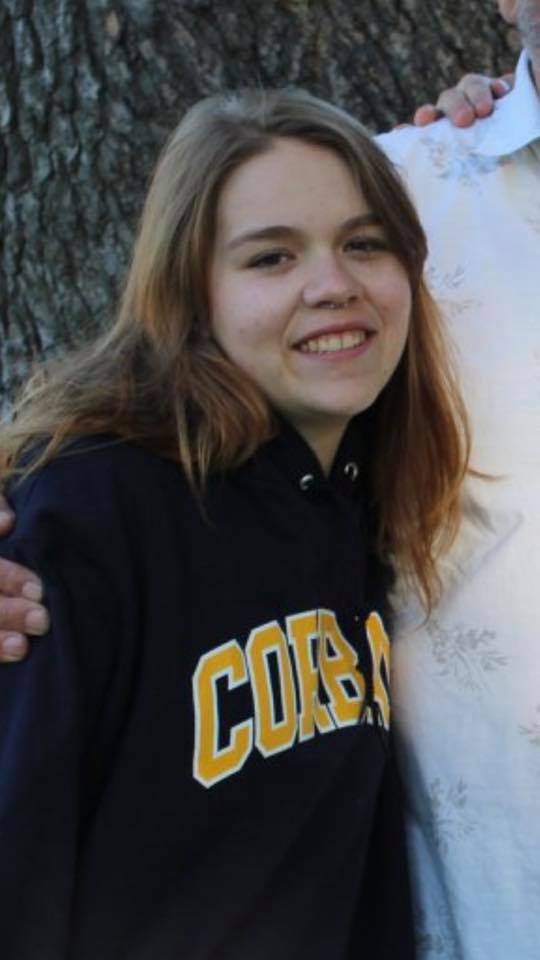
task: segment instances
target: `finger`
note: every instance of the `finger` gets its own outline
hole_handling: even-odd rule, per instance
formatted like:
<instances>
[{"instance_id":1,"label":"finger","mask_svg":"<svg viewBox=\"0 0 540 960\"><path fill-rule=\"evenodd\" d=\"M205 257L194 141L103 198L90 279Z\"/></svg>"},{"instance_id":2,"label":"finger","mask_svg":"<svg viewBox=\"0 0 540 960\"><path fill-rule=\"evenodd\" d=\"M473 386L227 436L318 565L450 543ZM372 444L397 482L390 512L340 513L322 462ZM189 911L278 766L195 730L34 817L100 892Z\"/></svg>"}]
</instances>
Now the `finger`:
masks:
<instances>
[{"instance_id":1,"label":"finger","mask_svg":"<svg viewBox=\"0 0 540 960\"><path fill-rule=\"evenodd\" d=\"M458 85L458 89L462 92L477 116L481 117L489 115L493 111L494 101L492 89L492 78L487 77L475 74L468 74L463 77Z\"/></svg>"},{"instance_id":2,"label":"finger","mask_svg":"<svg viewBox=\"0 0 540 960\"><path fill-rule=\"evenodd\" d=\"M424 104L417 109L414 115L413 120L414 125L422 127L430 124L441 118L443 115L442 111L432 104Z\"/></svg>"},{"instance_id":3,"label":"finger","mask_svg":"<svg viewBox=\"0 0 540 960\"><path fill-rule=\"evenodd\" d=\"M499 78L492 79L491 87L493 95L497 99L503 98L505 96L513 89L515 79L514 74L507 74Z\"/></svg>"},{"instance_id":4,"label":"finger","mask_svg":"<svg viewBox=\"0 0 540 960\"><path fill-rule=\"evenodd\" d=\"M20 598L9 597L0 595L0 631L5 632L25 634L33 636L41 635L49 629L49 618L47 610L42 606Z\"/></svg>"},{"instance_id":5,"label":"finger","mask_svg":"<svg viewBox=\"0 0 540 960\"><path fill-rule=\"evenodd\" d=\"M18 564L0 557L0 595L19 596L39 603L43 595L43 588L40 580L34 572Z\"/></svg>"},{"instance_id":6,"label":"finger","mask_svg":"<svg viewBox=\"0 0 540 960\"><path fill-rule=\"evenodd\" d=\"M15 517L5 497L0 493L0 537L4 536L13 528Z\"/></svg>"},{"instance_id":7,"label":"finger","mask_svg":"<svg viewBox=\"0 0 540 960\"><path fill-rule=\"evenodd\" d=\"M473 124L476 117L475 112L464 93L456 87L446 91L438 98L437 107L450 121L454 126L461 127L467 127Z\"/></svg>"},{"instance_id":8,"label":"finger","mask_svg":"<svg viewBox=\"0 0 540 960\"><path fill-rule=\"evenodd\" d=\"M27 638L23 635L16 633L4 631L0 631L0 664L5 664L19 661L25 658L28 654L30 647Z\"/></svg>"}]
</instances>

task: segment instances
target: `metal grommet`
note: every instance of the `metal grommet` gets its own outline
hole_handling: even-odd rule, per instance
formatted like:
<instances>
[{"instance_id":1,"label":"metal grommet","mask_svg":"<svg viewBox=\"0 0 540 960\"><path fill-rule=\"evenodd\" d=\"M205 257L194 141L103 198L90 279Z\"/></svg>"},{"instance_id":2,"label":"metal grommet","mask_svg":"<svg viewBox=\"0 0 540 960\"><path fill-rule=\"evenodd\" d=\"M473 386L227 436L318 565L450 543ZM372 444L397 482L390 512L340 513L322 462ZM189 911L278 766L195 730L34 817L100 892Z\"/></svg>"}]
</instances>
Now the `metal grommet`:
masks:
<instances>
[{"instance_id":1,"label":"metal grommet","mask_svg":"<svg viewBox=\"0 0 540 960\"><path fill-rule=\"evenodd\" d=\"M358 466L354 461L350 461L345 465L344 470L344 475L350 479L352 483L357 479L359 474L359 470Z\"/></svg>"},{"instance_id":2,"label":"metal grommet","mask_svg":"<svg viewBox=\"0 0 540 960\"><path fill-rule=\"evenodd\" d=\"M306 474L302 476L299 482L300 489L303 491L307 491L313 486L315 482L315 478L313 474Z\"/></svg>"}]
</instances>

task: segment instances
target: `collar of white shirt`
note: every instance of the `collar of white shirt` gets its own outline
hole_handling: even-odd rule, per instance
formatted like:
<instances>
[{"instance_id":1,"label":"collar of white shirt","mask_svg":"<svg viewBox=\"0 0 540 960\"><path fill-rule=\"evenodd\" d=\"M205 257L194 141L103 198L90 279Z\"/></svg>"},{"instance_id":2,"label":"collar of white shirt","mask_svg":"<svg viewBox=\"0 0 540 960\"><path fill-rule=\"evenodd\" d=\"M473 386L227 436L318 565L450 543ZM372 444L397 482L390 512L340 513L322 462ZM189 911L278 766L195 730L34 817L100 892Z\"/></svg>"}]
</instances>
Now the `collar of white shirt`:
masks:
<instances>
[{"instance_id":1,"label":"collar of white shirt","mask_svg":"<svg viewBox=\"0 0 540 960\"><path fill-rule=\"evenodd\" d=\"M536 140L540 139L540 96L533 82L526 53L523 51L517 64L514 89L504 98L496 102L494 111L491 117L473 128L477 133L476 143L472 148L472 152L483 156L500 157L516 152Z\"/></svg>"}]
</instances>

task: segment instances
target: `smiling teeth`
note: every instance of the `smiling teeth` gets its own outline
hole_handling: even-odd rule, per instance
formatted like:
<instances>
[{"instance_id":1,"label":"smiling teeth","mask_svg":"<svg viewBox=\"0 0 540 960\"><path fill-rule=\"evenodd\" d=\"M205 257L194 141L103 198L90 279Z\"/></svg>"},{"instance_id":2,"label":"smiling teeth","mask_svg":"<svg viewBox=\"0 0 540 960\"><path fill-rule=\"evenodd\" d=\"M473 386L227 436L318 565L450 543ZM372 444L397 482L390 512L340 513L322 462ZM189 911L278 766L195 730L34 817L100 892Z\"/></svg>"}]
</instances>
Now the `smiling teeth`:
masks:
<instances>
[{"instance_id":1,"label":"smiling teeth","mask_svg":"<svg viewBox=\"0 0 540 960\"><path fill-rule=\"evenodd\" d=\"M299 348L301 352L318 353L330 353L353 348L364 343L366 339L366 333L363 331L355 331L338 335L334 334L318 337L302 342Z\"/></svg>"}]
</instances>

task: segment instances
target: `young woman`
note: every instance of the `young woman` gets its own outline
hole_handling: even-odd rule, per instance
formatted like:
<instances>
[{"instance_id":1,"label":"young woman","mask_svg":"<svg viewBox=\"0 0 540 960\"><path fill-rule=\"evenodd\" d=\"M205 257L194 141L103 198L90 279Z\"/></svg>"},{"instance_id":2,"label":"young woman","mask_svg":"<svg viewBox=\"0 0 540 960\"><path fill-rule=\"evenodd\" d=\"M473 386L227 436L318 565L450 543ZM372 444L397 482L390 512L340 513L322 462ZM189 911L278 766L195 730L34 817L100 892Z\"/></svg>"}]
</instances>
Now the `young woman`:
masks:
<instances>
[{"instance_id":1,"label":"young woman","mask_svg":"<svg viewBox=\"0 0 540 960\"><path fill-rule=\"evenodd\" d=\"M18 525L2 552L35 568L46 580L52 635L24 662L0 673L0 882L4 960L76 958L80 960L267 960L343 960L366 953L381 960L414 956L398 796L387 742L389 722L388 560L416 582L428 608L437 591L435 557L457 528L468 449L467 426L439 333L439 321L422 279L426 242L414 210L388 162L354 119L301 91L251 92L203 101L186 115L164 150L150 189L118 319L109 333L47 378L31 383L2 445L1 477L9 482Z\"/></svg>"}]
</instances>

